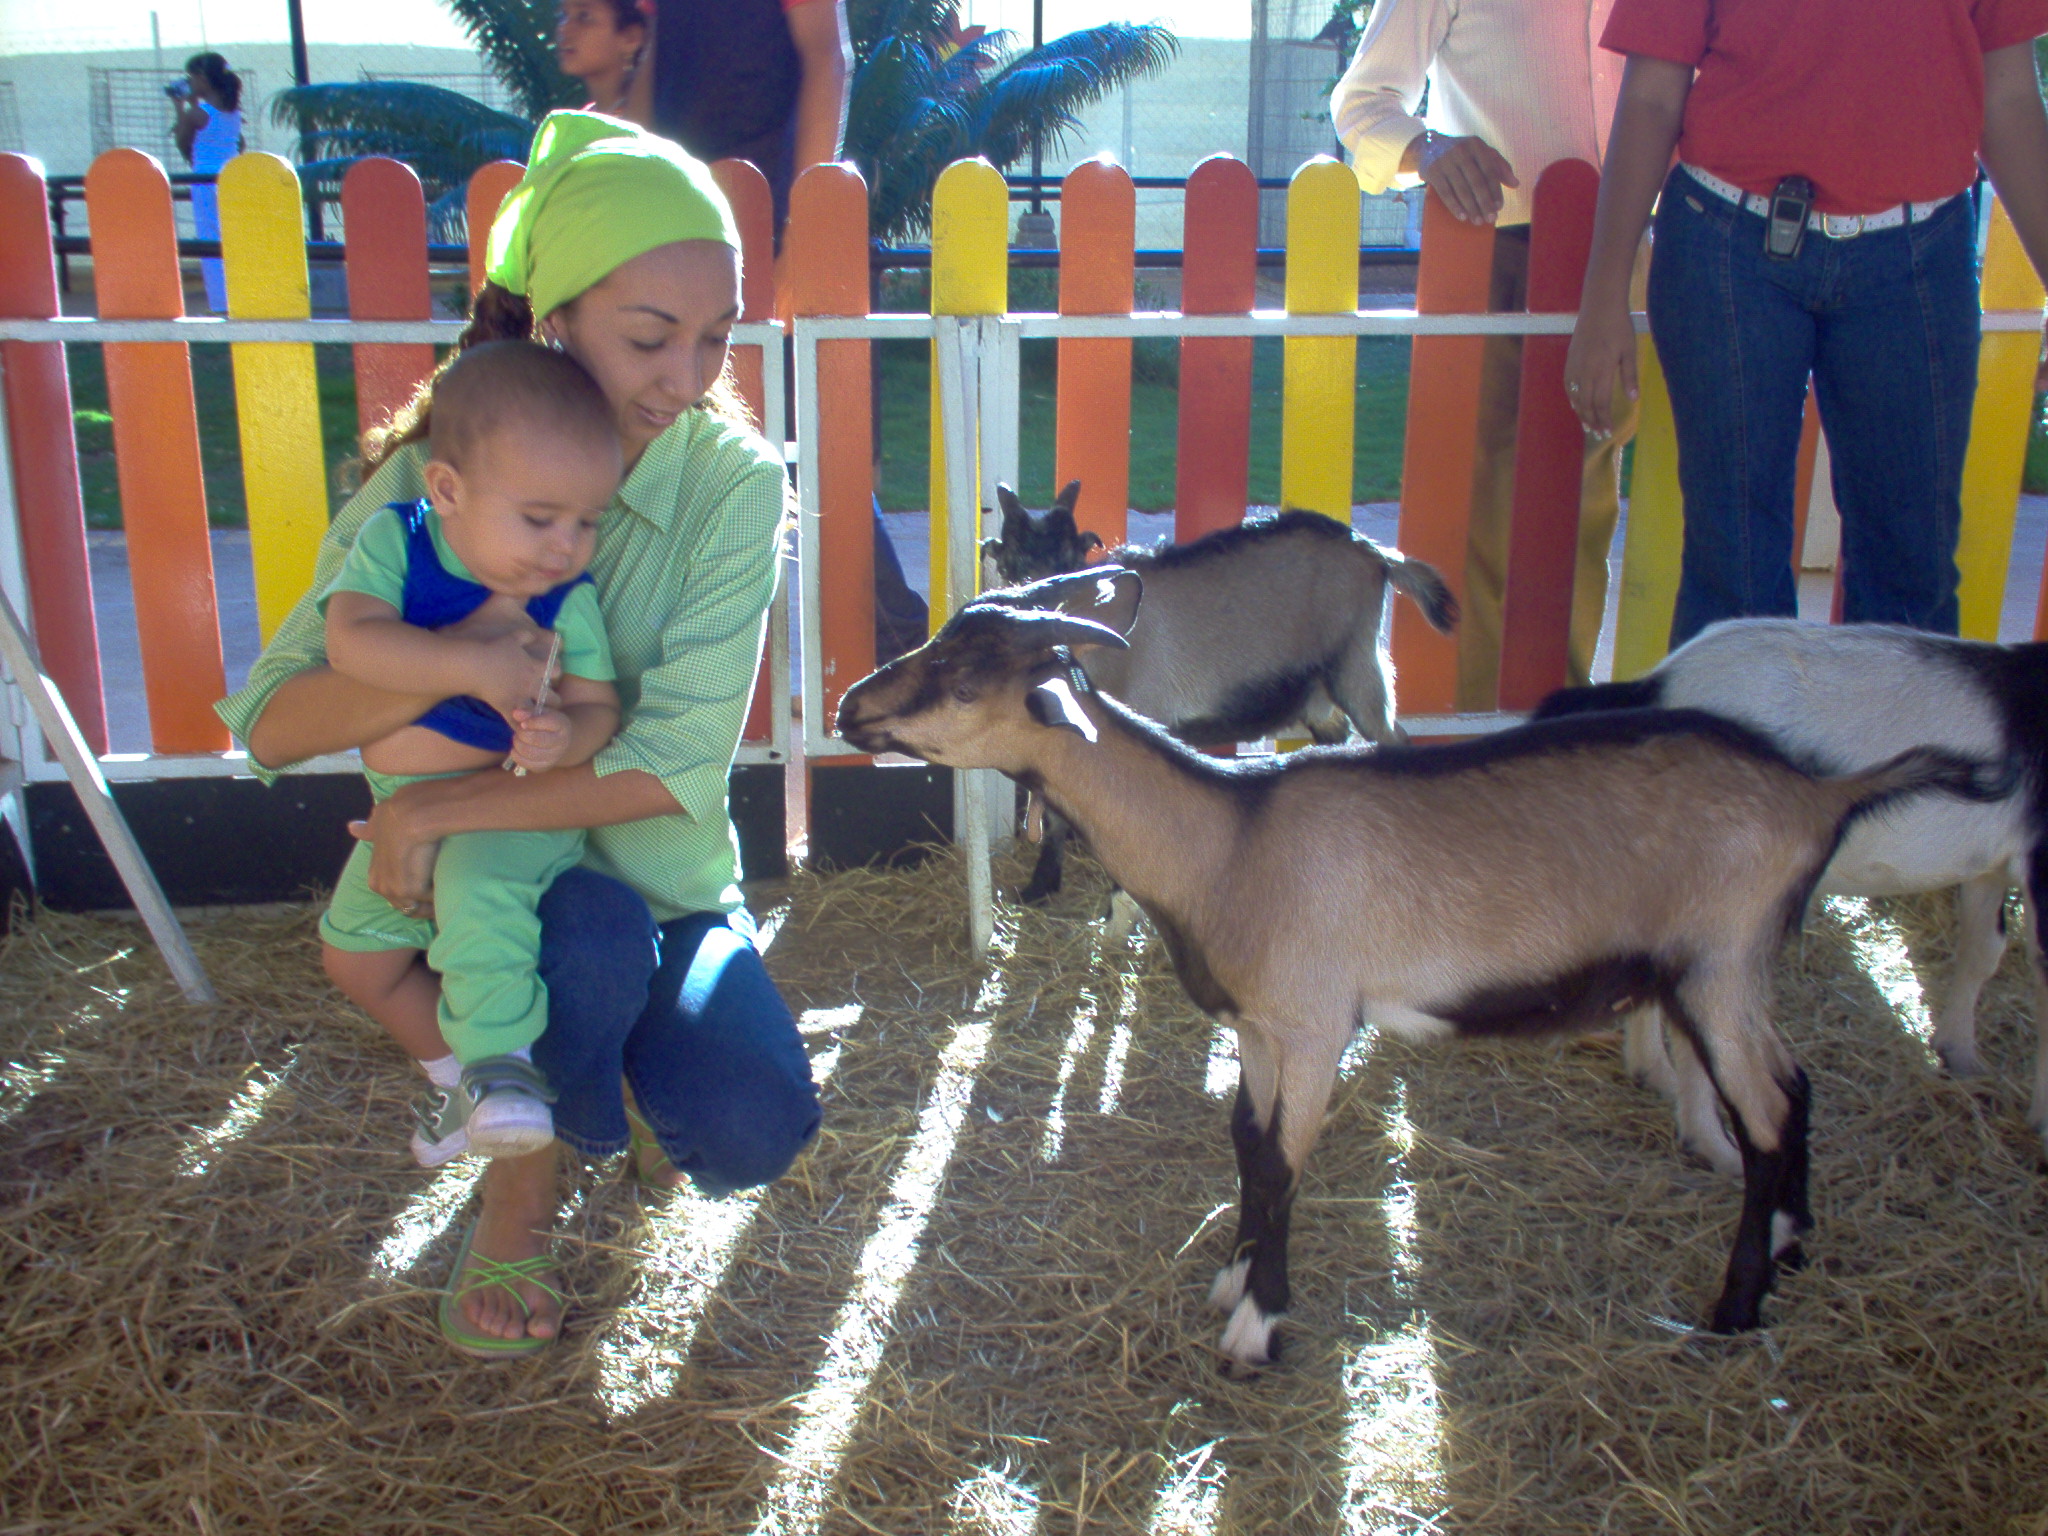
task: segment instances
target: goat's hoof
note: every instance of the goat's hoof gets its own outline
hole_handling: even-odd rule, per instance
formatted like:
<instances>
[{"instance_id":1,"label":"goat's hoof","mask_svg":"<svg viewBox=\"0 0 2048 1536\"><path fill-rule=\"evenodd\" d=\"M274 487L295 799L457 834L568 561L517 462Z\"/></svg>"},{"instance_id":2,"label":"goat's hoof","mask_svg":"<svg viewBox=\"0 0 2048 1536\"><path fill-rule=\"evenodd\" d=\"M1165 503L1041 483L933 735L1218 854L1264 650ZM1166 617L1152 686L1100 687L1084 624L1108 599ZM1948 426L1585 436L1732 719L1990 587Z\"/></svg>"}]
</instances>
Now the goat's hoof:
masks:
<instances>
[{"instance_id":1,"label":"goat's hoof","mask_svg":"<svg viewBox=\"0 0 2048 1536\"><path fill-rule=\"evenodd\" d=\"M1233 1311L1219 1342L1226 1372L1237 1377L1252 1376L1278 1359L1279 1342L1276 1330L1280 1315L1266 1313L1248 1296L1241 1300Z\"/></svg>"},{"instance_id":2,"label":"goat's hoof","mask_svg":"<svg viewBox=\"0 0 2048 1536\"><path fill-rule=\"evenodd\" d=\"M1988 1075L1988 1070L1976 1052L1974 1046L1944 1046L1937 1042L1934 1048L1946 1075L1956 1079L1970 1079Z\"/></svg>"},{"instance_id":3,"label":"goat's hoof","mask_svg":"<svg viewBox=\"0 0 2048 1536\"><path fill-rule=\"evenodd\" d=\"M1709 1332L1721 1335L1735 1335L1753 1331L1762 1326L1760 1299L1737 1299L1724 1296L1717 1303L1708 1325Z\"/></svg>"},{"instance_id":4,"label":"goat's hoof","mask_svg":"<svg viewBox=\"0 0 2048 1536\"><path fill-rule=\"evenodd\" d=\"M1057 882L1042 886L1033 881L1020 891L1017 899L1021 904L1035 906L1045 904L1060 888Z\"/></svg>"},{"instance_id":5,"label":"goat's hoof","mask_svg":"<svg viewBox=\"0 0 2048 1536\"><path fill-rule=\"evenodd\" d=\"M1245 1295L1249 1266L1249 1259L1240 1259L1220 1269L1215 1276L1209 1295L1210 1304L1222 1312L1232 1313Z\"/></svg>"}]
</instances>

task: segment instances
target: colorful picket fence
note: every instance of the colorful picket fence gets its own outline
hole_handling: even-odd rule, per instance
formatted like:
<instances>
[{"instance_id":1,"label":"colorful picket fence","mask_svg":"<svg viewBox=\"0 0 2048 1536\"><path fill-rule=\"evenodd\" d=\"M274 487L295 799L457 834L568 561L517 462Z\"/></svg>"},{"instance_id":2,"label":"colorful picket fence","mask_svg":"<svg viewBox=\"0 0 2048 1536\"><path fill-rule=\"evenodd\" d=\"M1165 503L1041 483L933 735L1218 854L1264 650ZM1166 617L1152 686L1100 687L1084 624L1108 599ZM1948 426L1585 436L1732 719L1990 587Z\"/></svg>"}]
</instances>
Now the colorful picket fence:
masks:
<instances>
[{"instance_id":1,"label":"colorful picket fence","mask_svg":"<svg viewBox=\"0 0 2048 1536\"><path fill-rule=\"evenodd\" d=\"M1187 187L1183 313L1133 313L1132 182L1106 159L1082 163L1064 184L1058 314L1021 316L1008 310L1006 193L996 172L978 161L951 166L936 188L930 316L870 315L865 186L849 167L815 167L797 184L784 251L796 347L806 749L819 758L845 752L827 733L840 694L874 664L872 341L922 338L934 346L931 484L934 624L974 590L979 522L995 480L1017 473L1017 342L1051 338L1061 350L1054 448L1057 478L1082 480L1081 521L1113 544L1124 532L1130 457L1131 341L1145 335L1180 341L1176 533L1187 539L1237 521L1247 500L1254 338L1282 339L1281 481L1284 500L1342 518L1350 515L1358 336L1413 337L1399 542L1436 565L1462 597L1483 337L1527 335L1499 704L1512 711L1563 679L1582 442L1557 382L1588 241L1594 173L1575 161L1550 167L1536 187L1529 314L1486 314L1493 234L1427 204L1415 311L1359 311L1356 182L1341 164L1312 159L1293 178L1283 310L1256 311L1257 188L1246 166L1220 155L1196 167ZM231 343L260 617L266 635L305 587L331 498L322 478L310 343L321 338L353 344L361 427L406 397L459 326L430 319L422 194L413 173L389 161L357 165L343 187L351 319L310 321L297 182L281 159L244 155L221 178L230 321L184 320L165 175L149 157L125 149L101 157L88 177L99 319L59 320L41 177L30 161L0 156L0 340L18 549L0 567L31 612L46 664L97 750L106 740L62 341L104 343L154 750L132 776L234 771L210 707L224 683L187 343ZM2008 565L2042 299L2000 217L1986 270L1987 342L1967 486L1963 554L1966 633L1994 633ZM1616 675L1638 674L1661 656L1676 580L1678 509L1670 412L1646 341L1642 414L1620 602ZM717 168L738 209L749 256L737 368L742 388L777 437L782 434L782 328L772 321L767 188L750 166ZM1399 604L1392 634L1403 711L1432 731L1486 728L1504 717L1455 717L1457 647ZM754 761L781 761L790 686L781 666L765 682L748 734ZM479 172L470 189L472 278L490 220L519 168L501 163Z\"/></svg>"}]
</instances>

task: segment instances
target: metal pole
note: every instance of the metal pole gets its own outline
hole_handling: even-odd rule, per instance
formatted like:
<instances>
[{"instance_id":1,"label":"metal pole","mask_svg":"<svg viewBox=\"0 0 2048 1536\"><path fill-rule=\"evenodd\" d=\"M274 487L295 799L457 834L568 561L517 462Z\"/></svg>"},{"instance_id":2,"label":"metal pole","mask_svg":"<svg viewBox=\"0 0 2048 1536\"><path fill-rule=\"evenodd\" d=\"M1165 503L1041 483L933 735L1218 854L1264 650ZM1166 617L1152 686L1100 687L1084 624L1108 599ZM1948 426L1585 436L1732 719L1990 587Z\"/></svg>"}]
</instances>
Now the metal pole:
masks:
<instances>
[{"instance_id":1,"label":"metal pole","mask_svg":"<svg viewBox=\"0 0 2048 1536\"><path fill-rule=\"evenodd\" d=\"M296 85L305 86L311 83L302 0L286 0L291 51L293 79ZM310 239L324 240L323 213L320 197L308 190L308 224ZM314 158L310 135L301 118L300 155L302 166Z\"/></svg>"}]
</instances>

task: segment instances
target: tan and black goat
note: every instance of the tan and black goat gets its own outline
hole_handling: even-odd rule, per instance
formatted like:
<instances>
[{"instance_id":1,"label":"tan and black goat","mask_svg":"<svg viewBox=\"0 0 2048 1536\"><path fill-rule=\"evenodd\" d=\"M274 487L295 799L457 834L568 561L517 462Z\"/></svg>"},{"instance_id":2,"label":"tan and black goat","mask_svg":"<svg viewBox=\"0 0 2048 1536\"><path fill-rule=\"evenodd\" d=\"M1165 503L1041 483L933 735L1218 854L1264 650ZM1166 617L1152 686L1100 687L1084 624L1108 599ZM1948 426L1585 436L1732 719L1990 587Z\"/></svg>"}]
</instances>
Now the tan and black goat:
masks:
<instances>
[{"instance_id":1,"label":"tan and black goat","mask_svg":"<svg viewBox=\"0 0 2048 1536\"><path fill-rule=\"evenodd\" d=\"M1807 1080L1767 1018L1771 961L1848 822L1882 802L1928 787L1975 796L1986 767L1946 752L1916 749L1868 773L1820 780L1801 773L1758 735L1707 714L1683 712L1589 715L1447 748L1315 749L1272 762L1221 762L1201 755L1089 684L1073 653L1125 644L1120 632L1074 612L1091 586L1101 614L1129 615L1139 579L1112 566L967 604L929 643L856 684L840 706L839 732L862 751L902 751L942 766L994 768L1039 791L1083 832L1107 871L1156 923L1191 999L1238 1031L1242 1068L1232 1125L1242 1195L1236 1244L1211 1293L1230 1315L1220 1347L1238 1367L1271 1359L1276 1321L1287 1305L1286 1244L1290 1207L1348 1041L1362 1024L1414 1039L1605 1029L1629 1009L1655 1000L1696 1046L1735 1125L1746 1168L1743 1207L1712 1327L1725 1332L1756 1327L1775 1265L1795 1264L1807 1228Z\"/></svg>"}]
</instances>

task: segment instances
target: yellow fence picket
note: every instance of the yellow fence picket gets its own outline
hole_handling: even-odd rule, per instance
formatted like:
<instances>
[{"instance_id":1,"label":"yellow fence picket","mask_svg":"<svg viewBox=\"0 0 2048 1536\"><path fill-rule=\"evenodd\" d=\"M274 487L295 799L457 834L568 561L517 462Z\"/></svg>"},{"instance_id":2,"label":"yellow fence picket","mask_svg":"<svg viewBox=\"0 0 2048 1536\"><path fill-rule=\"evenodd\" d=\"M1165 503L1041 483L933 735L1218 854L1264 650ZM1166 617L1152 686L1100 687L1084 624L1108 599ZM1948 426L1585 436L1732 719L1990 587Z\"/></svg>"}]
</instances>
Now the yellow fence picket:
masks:
<instances>
[{"instance_id":1,"label":"yellow fence picket","mask_svg":"<svg viewBox=\"0 0 2048 1536\"><path fill-rule=\"evenodd\" d=\"M1004 313L1008 304L1008 193L1003 177L986 160L955 161L938 177L933 196L931 306L933 315L965 316ZM953 515L978 519L979 507L956 509L949 506L941 415L934 405L930 420L929 479L931 592L928 611L933 634L949 615L950 595L941 573L948 571L949 527ZM939 368L934 342L930 373L935 401Z\"/></svg>"},{"instance_id":2,"label":"yellow fence picket","mask_svg":"<svg viewBox=\"0 0 2048 1536\"><path fill-rule=\"evenodd\" d=\"M314 351L310 343L235 343L232 349L244 482L259 628L265 643L311 583L318 549L329 519ZM300 186L289 164L277 155L251 153L238 156L219 173L219 199L229 316L238 320L302 320L311 317Z\"/></svg>"},{"instance_id":3,"label":"yellow fence picket","mask_svg":"<svg viewBox=\"0 0 2048 1536\"><path fill-rule=\"evenodd\" d=\"M1348 523L1352 509L1357 346L1352 337L1290 337L1284 341L1281 504L1320 512ZM1318 156L1296 170L1288 193L1285 307L1289 314L1350 314L1357 308L1360 189L1353 171L1335 160Z\"/></svg>"},{"instance_id":4,"label":"yellow fence picket","mask_svg":"<svg viewBox=\"0 0 2048 1536\"><path fill-rule=\"evenodd\" d=\"M1956 559L1959 572L1960 634L1967 638L1996 641L2005 597L2015 519L2035 395L2034 380L2042 339L2038 329L2025 332L1988 332L1982 336L1970 437L1963 473L1961 527ZM2041 310L2044 292L2001 203L1994 203L1982 269L1981 300L1984 310Z\"/></svg>"}]
</instances>

